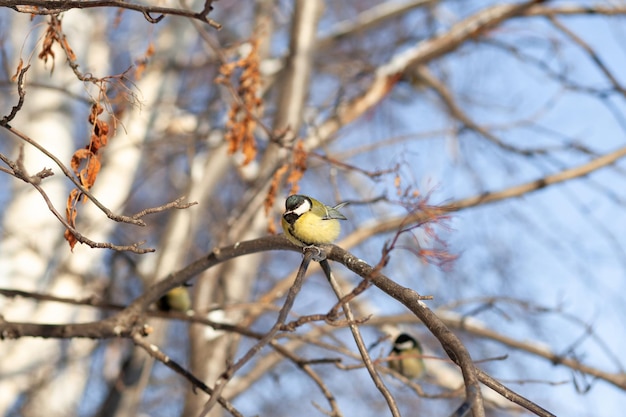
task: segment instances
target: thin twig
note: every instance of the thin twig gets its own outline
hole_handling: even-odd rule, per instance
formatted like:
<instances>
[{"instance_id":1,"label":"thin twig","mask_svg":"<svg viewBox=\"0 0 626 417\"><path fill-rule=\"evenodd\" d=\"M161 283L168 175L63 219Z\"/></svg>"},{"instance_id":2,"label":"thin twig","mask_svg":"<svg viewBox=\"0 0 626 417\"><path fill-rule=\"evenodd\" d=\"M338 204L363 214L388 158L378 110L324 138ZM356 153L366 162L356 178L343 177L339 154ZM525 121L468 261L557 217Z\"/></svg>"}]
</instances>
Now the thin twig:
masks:
<instances>
[{"instance_id":1,"label":"thin twig","mask_svg":"<svg viewBox=\"0 0 626 417\"><path fill-rule=\"evenodd\" d=\"M351 323L362 324L366 323L372 316L369 316L353 320L354 321L344 320L337 320L336 315L329 313L324 314L315 314L302 316L297 319L285 324L281 328L281 330L288 331L293 331L297 328L302 326L306 324L318 321L322 321L329 325L333 327L346 327Z\"/></svg>"},{"instance_id":2,"label":"thin twig","mask_svg":"<svg viewBox=\"0 0 626 417\"><path fill-rule=\"evenodd\" d=\"M132 224L139 226L145 226L146 224L143 220L134 218L130 216L119 215L114 213L102 204L88 189L84 187L78 179L76 179L71 170L66 167L60 159L37 142L22 132L12 127L6 126L4 127L8 130L24 141L32 145L49 158L59 167L65 176L71 180L73 184L111 220Z\"/></svg>"},{"instance_id":3,"label":"thin twig","mask_svg":"<svg viewBox=\"0 0 626 417\"><path fill-rule=\"evenodd\" d=\"M484 384L510 401L523 407L524 408L541 417L557 417L547 410L544 409L535 403L511 390L483 371L477 368L478 379Z\"/></svg>"},{"instance_id":4,"label":"thin twig","mask_svg":"<svg viewBox=\"0 0 626 417\"><path fill-rule=\"evenodd\" d=\"M413 70L413 74L434 91L440 98L451 116L456 119L466 128L477 133L504 150L526 156L533 156L539 154L543 154L547 152L545 148L529 149L524 149L510 144L503 141L494 134L473 120L462 108L457 102L453 94L446 84L433 75L426 65L418 65Z\"/></svg>"},{"instance_id":5,"label":"thin twig","mask_svg":"<svg viewBox=\"0 0 626 417\"><path fill-rule=\"evenodd\" d=\"M149 343L139 334L134 334L132 338L135 345L140 347L146 351L151 356L179 374L183 376L192 383L194 387L197 387L211 396L213 392L210 387L209 387L187 370L162 352L156 345ZM234 416L239 417L243 417L243 415L227 400L222 397L217 398L217 400L220 405Z\"/></svg>"},{"instance_id":6,"label":"thin twig","mask_svg":"<svg viewBox=\"0 0 626 417\"><path fill-rule=\"evenodd\" d=\"M341 413L334 395L330 389L325 384L318 374L313 371L310 365L317 363L336 363L337 359L319 360L310 360L306 361L298 357L289 350L284 349L284 351L279 351L282 354L294 363L306 373L318 386L331 407L331 412L327 414L333 417L342 417L343 414ZM279 346L281 346L273 341L269 344ZM326 414L328 412L319 409Z\"/></svg>"},{"instance_id":7,"label":"thin twig","mask_svg":"<svg viewBox=\"0 0 626 417\"><path fill-rule=\"evenodd\" d=\"M622 95L626 95L626 90L604 62L593 48L581 38L559 21L555 16L552 15L547 18L552 22L555 27L587 53L589 57L597 66L610 82L616 90L618 90Z\"/></svg>"},{"instance_id":8,"label":"thin twig","mask_svg":"<svg viewBox=\"0 0 626 417\"><path fill-rule=\"evenodd\" d=\"M349 326L358 349L365 365L376 387L381 393L385 399L391 412L394 417L400 417L400 413L396 402L388 389L385 385L377 371L366 347L358 326L354 321L354 316L348 302L342 303L344 315L349 322ZM332 273L328 262L325 258L320 264L334 292L339 300L343 300L344 296L340 287Z\"/></svg>"},{"instance_id":9,"label":"thin twig","mask_svg":"<svg viewBox=\"0 0 626 417\"><path fill-rule=\"evenodd\" d=\"M461 369L464 378L466 401L470 403L475 417L485 417L485 411L475 366L469 353L464 345L427 306L421 301L416 291L398 284L384 275L377 268L373 267L334 244L328 254L328 259L342 263L349 269L365 279L367 279L380 289L403 304L419 318L439 341L448 355Z\"/></svg>"},{"instance_id":10,"label":"thin twig","mask_svg":"<svg viewBox=\"0 0 626 417\"><path fill-rule=\"evenodd\" d=\"M266 345L271 341L280 330L284 324L296 298L303 284L306 271L313 257L317 252L315 248L304 250L304 256L295 280L288 293L284 304L279 313L275 323L268 333L252 347L248 351L245 355L227 369L217 380L214 385L214 393L205 405L199 417L205 417L214 406L229 380L233 377L234 374L250 360Z\"/></svg>"},{"instance_id":11,"label":"thin twig","mask_svg":"<svg viewBox=\"0 0 626 417\"><path fill-rule=\"evenodd\" d=\"M9 122L14 119L17 114L22 107L24 103L26 92L24 88L24 78L25 74L30 67L30 65L20 69L17 79L17 86L19 99L17 104L12 107L10 114L2 118L0 122L0 126L3 126L9 128Z\"/></svg>"},{"instance_id":12,"label":"thin twig","mask_svg":"<svg viewBox=\"0 0 626 417\"><path fill-rule=\"evenodd\" d=\"M129 217L136 219L139 219L147 215L157 213L171 209L185 209L198 204L198 202L194 201L187 203L183 203L183 201L187 197L183 196L173 201L157 207L148 208L141 211Z\"/></svg>"},{"instance_id":13,"label":"thin twig","mask_svg":"<svg viewBox=\"0 0 626 417\"><path fill-rule=\"evenodd\" d=\"M62 214L57 211L47 194L40 185L42 179L50 175L50 171L46 169L42 170L38 174L31 176L26 171L23 162L23 147L20 147L20 152L16 162L7 161L3 158L1 159L5 162L10 163L14 176L32 185L41 195L49 209L58 220L62 223L65 228L71 232L78 241L91 247L96 248L104 248L122 251L130 251L135 253L142 254L156 251L152 248L140 248L145 242L137 242L130 245L116 245L112 243L104 242L96 242L81 234L78 230L71 226Z\"/></svg>"}]
</instances>

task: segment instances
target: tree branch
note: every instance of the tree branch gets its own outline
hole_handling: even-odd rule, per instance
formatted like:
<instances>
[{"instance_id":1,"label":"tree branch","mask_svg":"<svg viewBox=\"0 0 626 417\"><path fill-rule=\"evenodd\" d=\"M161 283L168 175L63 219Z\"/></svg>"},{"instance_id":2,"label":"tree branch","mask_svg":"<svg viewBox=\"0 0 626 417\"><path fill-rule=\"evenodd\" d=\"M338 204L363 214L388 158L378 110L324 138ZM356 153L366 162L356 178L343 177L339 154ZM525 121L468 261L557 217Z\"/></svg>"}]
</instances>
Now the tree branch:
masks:
<instances>
[{"instance_id":1,"label":"tree branch","mask_svg":"<svg viewBox=\"0 0 626 417\"><path fill-rule=\"evenodd\" d=\"M364 342L358 326L354 321L355 319L349 304L347 300L344 300L344 296L340 286L333 275L328 261L325 258L320 264L328 281L338 300L340 299L344 314L349 324L349 326L363 362L374 384L383 396L393 417L400 417L400 413L397 404L395 400L377 372Z\"/></svg>"},{"instance_id":2,"label":"tree branch","mask_svg":"<svg viewBox=\"0 0 626 417\"><path fill-rule=\"evenodd\" d=\"M462 199L434 208L435 211L452 212L521 196L544 188L551 185L585 176L597 170L612 164L626 156L626 147L623 147L594 159L584 164L571 168L519 185ZM351 247L373 235L397 230L404 225L422 221L428 216L432 216L432 213L425 213L418 211L411 215L382 220L370 226L363 226L338 243L343 247Z\"/></svg>"},{"instance_id":3,"label":"tree branch","mask_svg":"<svg viewBox=\"0 0 626 417\"><path fill-rule=\"evenodd\" d=\"M144 313L149 306L168 290L183 284L204 270L235 257L267 250L290 250L299 252L303 249L295 246L282 235L264 237L218 249L192 263L183 269L154 284L126 308L112 317L100 321L75 324L41 324L9 322L0 317L0 339L13 339L27 336L49 338L72 338L76 337L101 338L134 337L139 334L145 336L149 334L152 328L145 323ZM485 415L479 388L477 371L467 350L457 337L451 332L444 322L419 299L419 294L413 290L399 285L363 261L335 245L326 245L322 248L330 260L339 262L409 308L429 329L438 340L452 361L461 367L465 381L466 401L471 404L475 415ZM225 381L257 352L271 341L283 325L304 277L304 271L301 270L273 328L240 360L226 371L222 377ZM213 401L216 401L224 384L215 384ZM310 260L306 256L303 260L303 265ZM311 257L311 251L304 252Z\"/></svg>"},{"instance_id":4,"label":"tree branch","mask_svg":"<svg viewBox=\"0 0 626 417\"><path fill-rule=\"evenodd\" d=\"M74 9L83 9L108 7L126 9L141 12L148 22L155 24L159 22L167 15L183 17L194 19L208 24L217 29L221 29L222 25L209 18L208 15L212 9L213 0L206 0L202 11L198 12L187 10L130 3L122 0L89 0L85 1L67 0L22 0L18 1L14 0L0 0L0 7L7 7L21 13L26 13L36 15L51 15ZM152 18L152 14L159 14L160 16Z\"/></svg>"}]
</instances>

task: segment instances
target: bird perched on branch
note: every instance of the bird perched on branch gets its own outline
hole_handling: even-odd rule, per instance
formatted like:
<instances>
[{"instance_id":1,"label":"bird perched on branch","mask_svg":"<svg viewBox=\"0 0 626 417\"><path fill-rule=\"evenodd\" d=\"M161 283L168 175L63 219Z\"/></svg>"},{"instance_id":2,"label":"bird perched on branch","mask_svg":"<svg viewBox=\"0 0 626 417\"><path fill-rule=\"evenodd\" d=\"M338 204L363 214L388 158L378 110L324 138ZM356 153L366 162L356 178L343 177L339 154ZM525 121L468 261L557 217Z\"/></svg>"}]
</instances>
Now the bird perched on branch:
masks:
<instances>
[{"instance_id":1,"label":"bird perched on branch","mask_svg":"<svg viewBox=\"0 0 626 417\"><path fill-rule=\"evenodd\" d=\"M345 216L338 211L348 203L342 203L333 207L325 205L319 201L304 195L291 195L286 200L286 210L283 214L282 219L282 226L286 236L290 241L299 246L304 247L319 244L325 244L333 242L338 236L340 232L340 225L339 220L348 220Z\"/></svg>"},{"instance_id":2,"label":"bird perched on branch","mask_svg":"<svg viewBox=\"0 0 626 417\"><path fill-rule=\"evenodd\" d=\"M406 377L410 379L416 379L422 377L425 371L425 367L422 356L422 348L419 342L411 336L405 333L402 333L395 339L394 344L389 356L396 359L389 360L389 367Z\"/></svg>"}]
</instances>

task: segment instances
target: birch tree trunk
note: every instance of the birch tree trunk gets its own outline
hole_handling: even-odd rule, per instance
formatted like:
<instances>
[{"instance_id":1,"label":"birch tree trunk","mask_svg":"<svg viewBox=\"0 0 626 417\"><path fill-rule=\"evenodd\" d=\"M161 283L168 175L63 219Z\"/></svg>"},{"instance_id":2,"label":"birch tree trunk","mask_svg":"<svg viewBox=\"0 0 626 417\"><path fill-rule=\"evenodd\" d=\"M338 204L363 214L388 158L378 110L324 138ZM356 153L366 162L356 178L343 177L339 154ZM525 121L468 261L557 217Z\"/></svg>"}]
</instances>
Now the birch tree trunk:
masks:
<instances>
[{"instance_id":1,"label":"birch tree trunk","mask_svg":"<svg viewBox=\"0 0 626 417\"><path fill-rule=\"evenodd\" d=\"M11 200L4 213L3 220L4 237L0 242L0 268L3 272L0 286L36 292L43 291L62 297L80 298L90 293L84 289L90 265L98 264L98 259L82 258L94 253L77 248L75 257L67 257L67 246L61 245L63 226L50 214L40 193L23 182L14 179ZM37 416L43 408L51 416L64 416L73 411L80 399L88 374L91 352L95 346L92 342L78 341L67 348L61 340L22 339L0 343L0 367L9 377L0 379L0 414L7 414L16 399L25 396L22 416ZM14 123L24 127L25 133L62 160L68 161L74 150L76 141L75 106L65 94L51 89L34 89L29 94L29 105ZM95 311L64 304L38 305L27 299L1 300L0 306L3 315L11 320L62 322L94 319ZM32 175L45 167L53 169L55 175L45 180L42 186L55 207L64 207L69 189L68 184L63 174L45 154L29 145L23 148L25 166ZM32 68L28 73L27 84L44 83L73 85L72 92L77 93L80 88L72 83L75 77L71 70L62 64L64 52L56 46L57 63L46 63L34 58L30 62ZM63 24L68 32L85 33L81 40L72 45L75 51L82 56L89 46L102 48L101 34L88 13L78 11L67 16ZM21 15L12 20L13 43L16 53L11 60L14 65L21 59L28 59L29 49L19 49L30 27L28 16ZM106 73L107 66L105 61L88 63ZM14 140L11 155L18 155L23 144ZM40 26L38 36L42 36L47 26ZM35 56L40 46L32 44ZM79 388L68 391L67 386Z\"/></svg>"}]
</instances>

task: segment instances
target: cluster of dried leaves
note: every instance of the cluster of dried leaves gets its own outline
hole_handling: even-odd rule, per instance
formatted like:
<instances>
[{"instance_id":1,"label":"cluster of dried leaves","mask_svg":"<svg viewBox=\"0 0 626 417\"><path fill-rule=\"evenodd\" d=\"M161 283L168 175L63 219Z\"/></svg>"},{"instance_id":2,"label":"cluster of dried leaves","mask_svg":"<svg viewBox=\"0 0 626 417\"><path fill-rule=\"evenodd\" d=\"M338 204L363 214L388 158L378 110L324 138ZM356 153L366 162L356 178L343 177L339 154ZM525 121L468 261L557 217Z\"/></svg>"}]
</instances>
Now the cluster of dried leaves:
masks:
<instances>
[{"instance_id":1,"label":"cluster of dried leaves","mask_svg":"<svg viewBox=\"0 0 626 417\"><path fill-rule=\"evenodd\" d=\"M91 108L88 120L92 127L92 131L90 141L85 147L76 151L73 155L71 161L71 168L83 187L88 190L94 185L101 166L99 151L106 146L108 140L109 126L107 122L99 118L103 111L103 107L96 103L94 103ZM66 218L69 224L74 228L77 215L77 206L80 201L86 202L88 198L80 189L74 188L69 195L66 206ZM67 229L63 235L73 250L77 241L74 235Z\"/></svg>"},{"instance_id":2,"label":"cluster of dried leaves","mask_svg":"<svg viewBox=\"0 0 626 417\"><path fill-rule=\"evenodd\" d=\"M244 158L242 165L246 165L253 161L257 154L257 145L254 135L254 131L263 112L263 101L260 95L262 84L261 74L259 68L258 41L253 39L249 41L250 51L246 56L236 61L223 64L220 69L220 76L216 79L216 83L229 86L237 84L235 98L229 110L225 139L229 146L229 154L240 152ZM306 162L308 155L301 141L297 142L293 149L292 160L286 163L276 171L264 204L265 211L268 215L274 203L278 190L285 180L291 186L291 193L296 193L299 188L298 184L306 169ZM271 221L268 227L270 233L275 233L276 226Z\"/></svg>"},{"instance_id":3,"label":"cluster of dried leaves","mask_svg":"<svg viewBox=\"0 0 626 417\"><path fill-rule=\"evenodd\" d=\"M67 40L62 31L62 26L61 19L56 16L52 16L48 24L47 30L42 43L42 49L37 58L44 60L43 61L47 64L49 58L51 61L51 73L54 69L55 59L55 54L52 48L55 43L59 44L67 54L70 61L74 61L76 57Z\"/></svg>"},{"instance_id":4,"label":"cluster of dried leaves","mask_svg":"<svg viewBox=\"0 0 626 417\"><path fill-rule=\"evenodd\" d=\"M302 141L297 141L293 149L291 161L287 162L277 169L273 176L271 184L264 202L265 215L269 215L273 206L279 190L284 181L290 186L290 190L289 194L296 194L299 190L299 182L307 168L307 163L308 153L305 149ZM276 224L271 220L268 224L268 233L276 233ZM287 177L285 181L286 174Z\"/></svg>"},{"instance_id":5,"label":"cluster of dried leaves","mask_svg":"<svg viewBox=\"0 0 626 417\"><path fill-rule=\"evenodd\" d=\"M229 153L241 152L244 157L243 165L249 164L257 156L257 146L254 134L258 119L263 113L263 101L260 95L262 81L259 66L258 41L250 40L250 52L244 57L236 61L223 64L220 69L220 76L216 79L216 83L231 85L231 79L237 70L240 70L238 75L236 97L232 104L228 114L225 139L229 146Z\"/></svg>"},{"instance_id":6,"label":"cluster of dried leaves","mask_svg":"<svg viewBox=\"0 0 626 417\"><path fill-rule=\"evenodd\" d=\"M97 103L93 103L88 119L92 129L91 137L89 144L75 152L71 159L70 166L84 190L89 190L94 184L101 166L99 152L107 143L109 131L109 126L107 122L99 118L103 111L103 107ZM51 73L54 69L55 59L54 45L58 44L65 53L70 64L77 68L76 56L62 30L62 21L58 16L52 15L42 42L42 49L37 57L47 63L51 60ZM86 202L88 198L81 189L75 188L69 194L66 206L66 219L69 225L74 228L78 212L76 207L80 201ZM78 240L70 230L66 229L64 236L73 250Z\"/></svg>"}]
</instances>

